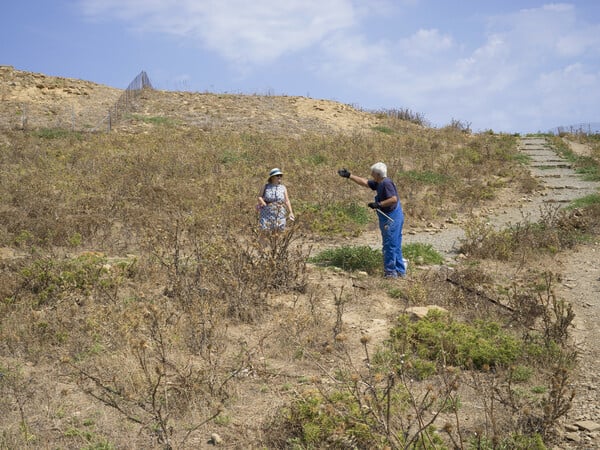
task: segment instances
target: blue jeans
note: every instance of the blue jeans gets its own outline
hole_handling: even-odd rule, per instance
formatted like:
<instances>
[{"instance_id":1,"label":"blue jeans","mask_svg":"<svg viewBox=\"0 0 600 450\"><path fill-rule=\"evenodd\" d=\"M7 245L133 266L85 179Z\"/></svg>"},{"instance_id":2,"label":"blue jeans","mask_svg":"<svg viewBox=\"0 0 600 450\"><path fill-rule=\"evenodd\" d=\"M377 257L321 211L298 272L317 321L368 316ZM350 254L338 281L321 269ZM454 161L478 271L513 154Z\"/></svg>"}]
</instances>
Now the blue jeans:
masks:
<instances>
[{"instance_id":1,"label":"blue jeans","mask_svg":"<svg viewBox=\"0 0 600 450\"><path fill-rule=\"evenodd\" d=\"M402 208L399 206L393 211L386 214L393 219L393 222L378 212L379 220L379 225L382 237L383 251L383 257L384 271L386 276L404 276L406 273L406 267L403 259L402 250L402 234L404 219Z\"/></svg>"}]
</instances>

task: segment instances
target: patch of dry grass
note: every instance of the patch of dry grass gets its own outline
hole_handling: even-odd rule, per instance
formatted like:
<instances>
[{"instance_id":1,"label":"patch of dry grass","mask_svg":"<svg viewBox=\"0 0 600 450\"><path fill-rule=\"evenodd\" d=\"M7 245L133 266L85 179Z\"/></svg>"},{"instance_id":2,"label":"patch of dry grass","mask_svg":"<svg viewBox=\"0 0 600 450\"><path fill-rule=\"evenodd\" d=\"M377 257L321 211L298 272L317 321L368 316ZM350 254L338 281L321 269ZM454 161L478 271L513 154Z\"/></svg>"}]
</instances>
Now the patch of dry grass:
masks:
<instances>
[{"instance_id":1,"label":"patch of dry grass","mask_svg":"<svg viewBox=\"0 0 600 450\"><path fill-rule=\"evenodd\" d=\"M514 158L514 137L499 135L471 135L455 129L434 130L379 116L376 123L386 129L339 133L319 128L291 135L274 126L273 117L261 131L244 130L236 132L194 124L183 114L170 121L130 118L130 132L99 134L4 131L1 142L0 244L19 256L0 261L0 385L3 412L0 447L36 448L40 443L63 448L199 448L216 431L233 447L257 446L266 441L262 427L279 406L288 405L300 390L327 377L340 366L358 369L365 348L347 322L348 314L369 318L393 289L395 300L388 313L395 316L402 307L433 302L456 309L466 316L504 315L504 309L486 300L489 279L486 274L464 273L458 285L431 273L418 274L406 287L395 288L369 276L362 280L307 266L312 243L359 235L368 225L360 216L371 194L351 187L335 173L340 166L366 176L372 163L385 160L399 189L406 215L412 222L457 214L493 200L497 187L527 179ZM284 233L265 237L258 234L254 204L270 168L282 167L298 221ZM225 120L232 98L223 98L218 120ZM155 108L147 102L147 117L169 116Z\"/></svg>"}]
</instances>

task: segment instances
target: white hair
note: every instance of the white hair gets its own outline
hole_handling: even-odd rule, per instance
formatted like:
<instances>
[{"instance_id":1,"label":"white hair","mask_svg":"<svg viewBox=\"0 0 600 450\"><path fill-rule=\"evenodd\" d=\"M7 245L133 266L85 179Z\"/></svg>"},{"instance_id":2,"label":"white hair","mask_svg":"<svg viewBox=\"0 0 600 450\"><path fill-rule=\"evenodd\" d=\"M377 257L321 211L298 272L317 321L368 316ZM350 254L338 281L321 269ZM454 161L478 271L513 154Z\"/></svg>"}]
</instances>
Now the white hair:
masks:
<instances>
[{"instance_id":1,"label":"white hair","mask_svg":"<svg viewBox=\"0 0 600 450\"><path fill-rule=\"evenodd\" d=\"M377 162L370 167L371 171L385 178L387 175L387 166L382 162Z\"/></svg>"}]
</instances>

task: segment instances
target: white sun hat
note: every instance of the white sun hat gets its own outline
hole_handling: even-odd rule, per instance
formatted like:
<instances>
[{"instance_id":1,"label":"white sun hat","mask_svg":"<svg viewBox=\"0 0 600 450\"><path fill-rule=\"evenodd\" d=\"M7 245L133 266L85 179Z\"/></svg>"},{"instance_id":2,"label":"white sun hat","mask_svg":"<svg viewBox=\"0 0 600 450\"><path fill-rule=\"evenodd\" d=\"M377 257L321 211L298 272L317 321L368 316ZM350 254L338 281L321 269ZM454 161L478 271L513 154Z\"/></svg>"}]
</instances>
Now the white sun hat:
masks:
<instances>
[{"instance_id":1,"label":"white sun hat","mask_svg":"<svg viewBox=\"0 0 600 450\"><path fill-rule=\"evenodd\" d=\"M277 175L283 175L283 172L278 168L273 168L269 173L269 178L270 178Z\"/></svg>"}]
</instances>

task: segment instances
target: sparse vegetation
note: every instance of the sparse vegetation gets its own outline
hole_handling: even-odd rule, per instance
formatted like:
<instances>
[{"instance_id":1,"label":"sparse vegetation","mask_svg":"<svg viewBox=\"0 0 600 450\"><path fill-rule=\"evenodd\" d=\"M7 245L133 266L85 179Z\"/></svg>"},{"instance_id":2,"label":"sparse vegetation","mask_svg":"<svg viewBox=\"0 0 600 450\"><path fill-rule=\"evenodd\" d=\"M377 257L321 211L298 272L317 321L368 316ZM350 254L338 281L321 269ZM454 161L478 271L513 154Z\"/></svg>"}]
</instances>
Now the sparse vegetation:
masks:
<instances>
[{"instance_id":1,"label":"sparse vegetation","mask_svg":"<svg viewBox=\"0 0 600 450\"><path fill-rule=\"evenodd\" d=\"M600 203L600 194L592 194L587 196L577 199L571 203L568 207L569 209L588 208L597 208Z\"/></svg>"},{"instance_id":2,"label":"sparse vegetation","mask_svg":"<svg viewBox=\"0 0 600 450\"><path fill-rule=\"evenodd\" d=\"M544 210L541 219L534 223L525 220L503 229L496 229L491 225L478 220L473 220L465 226L466 236L462 243L462 251L474 257L485 258L493 258L501 260L520 259L525 256L542 252L555 253L559 251L573 247L576 243L584 241L591 234L595 234L598 227L598 220L594 210L597 206L593 196L578 201L573 205L585 205L586 209L576 208L560 210L555 207L550 207Z\"/></svg>"},{"instance_id":3,"label":"sparse vegetation","mask_svg":"<svg viewBox=\"0 0 600 450\"><path fill-rule=\"evenodd\" d=\"M429 123L426 119L423 114L416 112L406 108L392 108L382 110L374 111L374 113L391 121L395 121L408 122L423 126L427 126Z\"/></svg>"},{"instance_id":4,"label":"sparse vegetation","mask_svg":"<svg viewBox=\"0 0 600 450\"><path fill-rule=\"evenodd\" d=\"M325 250L309 260L319 265L335 267L348 271L364 271L370 274L378 273L381 269L382 261L382 254L381 250L377 250L367 246L360 246L356 247L342 247L333 249Z\"/></svg>"},{"instance_id":5,"label":"sparse vegetation","mask_svg":"<svg viewBox=\"0 0 600 450\"><path fill-rule=\"evenodd\" d=\"M403 245L403 257L413 264L418 265L438 265L444 263L444 258L435 250L431 244L413 243L411 244Z\"/></svg>"},{"instance_id":6,"label":"sparse vegetation","mask_svg":"<svg viewBox=\"0 0 600 450\"><path fill-rule=\"evenodd\" d=\"M571 150L564 140L558 137L552 137L552 143L559 154L575 165L577 172L583 175L585 180L592 181L600 181L600 150L599 140L596 135L578 135L576 139L579 141L583 141L591 146L591 152L589 156L577 155Z\"/></svg>"},{"instance_id":7,"label":"sparse vegetation","mask_svg":"<svg viewBox=\"0 0 600 450\"><path fill-rule=\"evenodd\" d=\"M377 221L366 206L370 194L352 188L335 174L339 166L366 175L374 159L385 161L402 188L403 207L413 226L441 217L458 216L493 200L499 188L528 185L532 180L520 165L514 136L489 133L471 135L469 123L457 121L440 130L428 128L423 116L404 109L367 114L336 104L339 116L363 114L351 127L329 126L309 99L158 92L144 92L139 101L145 113L133 113L111 134L69 131L59 128L4 130L0 142L0 250L0 400L1 448L143 448L200 448L217 434L231 447L440 449L445 448L544 448L557 421L568 411L572 397L570 382L576 356L567 339L574 312L553 291L556 275L545 273L507 285L477 259L518 260L523 266L541 252L556 253L600 231L598 202L591 197L565 213L549 210L542 221L494 231L479 221L467 225L466 262L447 275L435 268L444 258L429 244L409 244L402 249L412 268L408 280L381 281L382 250L353 243ZM269 168L282 165L297 219L284 232L267 234L258 231L254 200ZM403 309L436 303L451 311L413 322ZM308 262L364 275L314 269ZM379 324L383 327L376 338L364 329ZM304 117L293 119L304 102L308 103ZM235 112L235 127L227 120ZM248 105L257 113L250 120Z\"/></svg>"}]
</instances>

